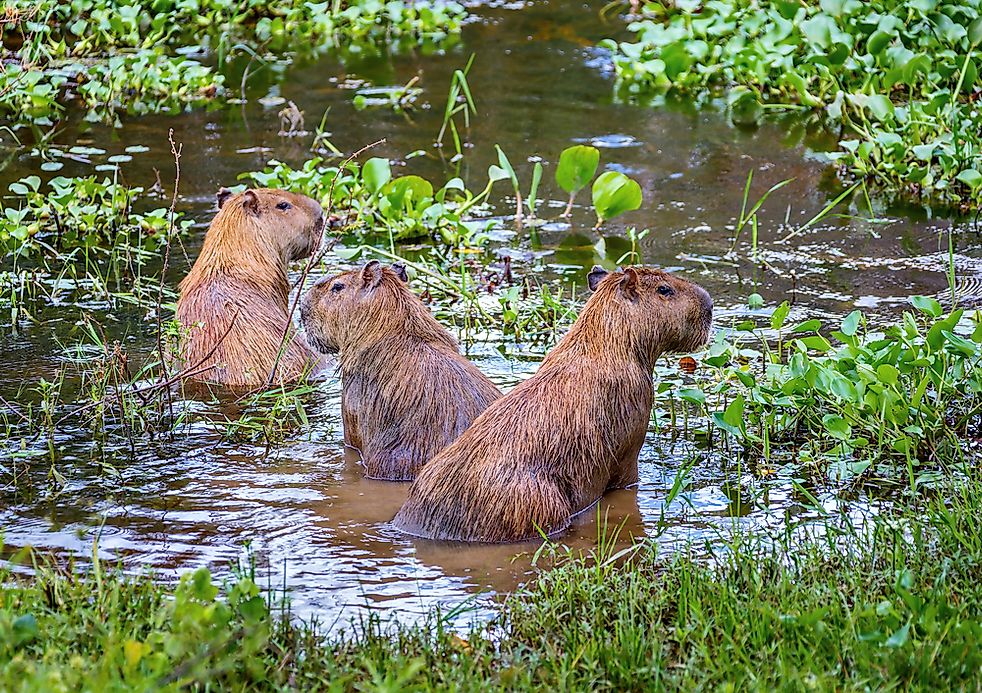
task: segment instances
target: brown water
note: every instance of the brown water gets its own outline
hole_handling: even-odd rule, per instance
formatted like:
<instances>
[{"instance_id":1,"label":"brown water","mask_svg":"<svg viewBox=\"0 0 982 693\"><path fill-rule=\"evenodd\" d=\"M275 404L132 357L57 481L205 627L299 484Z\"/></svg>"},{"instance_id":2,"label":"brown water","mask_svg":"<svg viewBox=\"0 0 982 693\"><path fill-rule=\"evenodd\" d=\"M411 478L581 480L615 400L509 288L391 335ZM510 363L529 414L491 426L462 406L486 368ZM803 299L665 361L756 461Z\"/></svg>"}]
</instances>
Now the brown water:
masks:
<instances>
[{"instance_id":1,"label":"brown water","mask_svg":"<svg viewBox=\"0 0 982 693\"><path fill-rule=\"evenodd\" d=\"M979 238L971 223L932 218L930 209L874 209L886 223L836 217L783 244L778 240L819 211L840 188L812 151L833 143L825 133L786 119L751 130L732 127L723 114L672 101L654 109L615 103L607 57L593 46L600 38L623 33L623 22L602 23L591 5L557 1L478 7L460 42L448 55L379 57L341 64L331 59L291 66L279 88L263 72L249 83L246 104L174 117L130 118L120 130L74 124L57 135L55 143L91 145L106 152L67 162L60 175L82 175L134 143L151 148L120 168L126 183L151 187L159 170L168 193L174 175L166 130L184 144L179 206L204 226L211 217L215 190L274 158L296 164L308 157L311 137L280 138L279 106L264 107L258 99L277 94L298 103L311 130L328 107L332 141L346 153L385 137L371 155L386 156L438 184L455 174L433 147L452 71L477 54L469 81L479 107L459 174L479 190L499 143L527 182L534 155L546 165L540 215L548 220L534 245L527 229L494 246L514 254L516 275L566 275L582 284L585 269L602 257L590 212L578 206L571 224L556 220L566 197L551 181L558 152L573 143L588 142L602 148L602 163L640 180L646 197L642 209L608 224L602 233L608 258L624 253L628 226L652 229L641 245L644 262L674 269L702 283L714 296L721 327L746 314L745 296L757 290L771 306L793 296L796 317L837 317L859 306L883 316L897 312L911 294L946 291L947 232L954 232L956 268L967 291L980 273ZM309 403L310 431L272 449L230 443L205 427L194 427L167 441L138 440L135 451L100 449L86 430L65 430L56 443L56 466L66 481L62 487L50 483L48 449L36 441L8 441L7 451L26 446L21 456L0 461L0 523L7 549L28 545L87 556L98 536L98 554L136 571L150 565L167 575L205 565L222 573L251 550L274 586L287 584L301 613L316 613L322 622L343 624L371 609L410 620L438 604L451 609L483 593L473 606L481 613L489 594L511 589L531 574L530 555L538 546L451 546L406 538L388 525L406 492L406 485L368 481L342 448L338 381L327 378ZM666 551L716 541L735 525L772 530L815 515L784 479L764 488L734 463L683 440L674 442L652 434L641 455L639 489L610 494L559 541L583 550L595 546L599 524L624 525L621 536L655 536ZM8 399L59 370L82 311L137 353L154 347L153 326L142 309L108 307L80 293L67 293L59 305L32 305L37 322L5 327L0 393ZM737 259L726 258L747 175L754 171L751 201L785 177L796 180L773 196L761 214L760 253L769 270L751 262L746 242ZM527 357L503 357L499 334L470 352L478 365L506 390L533 372L542 350L522 345L507 350ZM409 116L382 110L356 111L351 103L354 85L402 85L418 74L424 93ZM40 160L27 148L10 152L0 185L39 171ZM685 492L666 506L665 499L683 462L697 458ZM842 505L830 489L814 488L827 509L862 516L868 504ZM11 479L26 467L30 490ZM498 212L506 215L514 203L498 196ZM868 217L858 202L842 212ZM200 241L200 230L188 245L192 258ZM172 286L187 266L178 260Z\"/></svg>"}]
</instances>

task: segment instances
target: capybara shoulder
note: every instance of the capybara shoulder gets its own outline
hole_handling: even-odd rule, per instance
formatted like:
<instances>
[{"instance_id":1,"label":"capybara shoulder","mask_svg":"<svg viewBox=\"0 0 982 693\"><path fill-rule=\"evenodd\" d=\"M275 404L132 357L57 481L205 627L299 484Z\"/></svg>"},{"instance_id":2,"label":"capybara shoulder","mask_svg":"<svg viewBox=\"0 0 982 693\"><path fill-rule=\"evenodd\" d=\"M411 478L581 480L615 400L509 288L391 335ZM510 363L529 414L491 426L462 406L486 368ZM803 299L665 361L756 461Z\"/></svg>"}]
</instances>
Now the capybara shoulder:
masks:
<instances>
[{"instance_id":1,"label":"capybara shoulder","mask_svg":"<svg viewBox=\"0 0 982 693\"><path fill-rule=\"evenodd\" d=\"M396 526L411 534L434 539L491 542L514 542L564 530L573 515L592 505L608 489L628 486L638 482L638 456L646 434L653 400L652 373L656 358L665 351L686 352L699 348L707 341L712 319L712 302L707 292L695 284L660 271L635 267L609 274L597 267L588 277L593 294L569 332L546 357L536 374L490 406L465 432L425 466L411 487L408 498L394 520Z\"/></svg>"},{"instance_id":2,"label":"capybara shoulder","mask_svg":"<svg viewBox=\"0 0 982 693\"><path fill-rule=\"evenodd\" d=\"M385 267L373 260L360 270L342 273L317 282L304 297L301 307L301 321L310 344L319 351L338 355L342 381L342 414L346 444L359 449L368 477L389 480L410 480L433 457L470 425L474 418L501 396L497 387L460 353L455 340L407 286L404 266Z\"/></svg>"},{"instance_id":3,"label":"capybara shoulder","mask_svg":"<svg viewBox=\"0 0 982 693\"><path fill-rule=\"evenodd\" d=\"M224 190L218 194L219 209L208 229L198 258L180 285L176 316L185 332L179 354L185 378L236 388L252 388L264 385L276 363L277 382L297 380L316 363L316 356L290 325L288 263L310 256L319 247L324 223L321 206L312 198L282 190L256 189L234 194ZM288 338L280 353L284 332Z\"/></svg>"}]
</instances>

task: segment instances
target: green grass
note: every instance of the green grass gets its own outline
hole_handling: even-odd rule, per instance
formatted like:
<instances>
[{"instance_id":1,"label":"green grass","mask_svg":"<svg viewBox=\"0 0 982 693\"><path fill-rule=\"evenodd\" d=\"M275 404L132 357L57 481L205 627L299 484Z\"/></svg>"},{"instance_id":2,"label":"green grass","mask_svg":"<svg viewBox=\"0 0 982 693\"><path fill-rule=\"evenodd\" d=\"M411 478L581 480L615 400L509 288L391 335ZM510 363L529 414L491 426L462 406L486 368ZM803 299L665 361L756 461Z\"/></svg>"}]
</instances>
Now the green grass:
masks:
<instances>
[{"instance_id":1,"label":"green grass","mask_svg":"<svg viewBox=\"0 0 982 693\"><path fill-rule=\"evenodd\" d=\"M664 688L753 689L978 689L982 684L982 484L973 480L954 485L947 495L915 499L908 510L870 522L863 531L842 530L830 521L820 538L739 536L692 548L710 557L696 558L683 552L666 560L646 545L629 557L603 552L589 557L558 556L561 564L503 602L496 620L462 637L446 628L438 613L425 626L384 628L374 619L329 642L319 635L318 626L291 621L279 605L271 608L249 574L241 574L219 589L205 569L184 575L177 587L116 572L58 570L49 562L38 563L33 581L0 574L6 589L0 593L0 690L174 690L188 685L217 690L372 690L481 689L648 690Z\"/></svg>"}]
</instances>

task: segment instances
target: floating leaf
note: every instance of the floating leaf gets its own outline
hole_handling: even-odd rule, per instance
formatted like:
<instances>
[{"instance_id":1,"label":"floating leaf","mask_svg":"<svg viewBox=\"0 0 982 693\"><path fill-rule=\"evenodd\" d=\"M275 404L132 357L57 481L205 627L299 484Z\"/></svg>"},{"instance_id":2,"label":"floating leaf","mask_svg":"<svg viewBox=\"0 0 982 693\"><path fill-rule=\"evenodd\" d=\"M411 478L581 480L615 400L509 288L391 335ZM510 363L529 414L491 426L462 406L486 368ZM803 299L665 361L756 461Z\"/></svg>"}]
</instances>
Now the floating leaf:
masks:
<instances>
[{"instance_id":1,"label":"floating leaf","mask_svg":"<svg viewBox=\"0 0 982 693\"><path fill-rule=\"evenodd\" d=\"M391 179L391 170L390 163L387 159L375 157L366 161L362 169L362 176L365 186L373 195L378 193Z\"/></svg>"},{"instance_id":2,"label":"floating leaf","mask_svg":"<svg viewBox=\"0 0 982 693\"><path fill-rule=\"evenodd\" d=\"M642 203L642 192L639 184L622 173L614 171L608 171L597 178L592 187L593 202L599 221L605 221L615 217L625 212L638 209Z\"/></svg>"},{"instance_id":3,"label":"floating leaf","mask_svg":"<svg viewBox=\"0 0 982 693\"><path fill-rule=\"evenodd\" d=\"M570 194L574 194L589 184L596 172L599 162L600 152L595 146L577 145L566 149L561 153L556 173L556 181L563 190Z\"/></svg>"}]
</instances>

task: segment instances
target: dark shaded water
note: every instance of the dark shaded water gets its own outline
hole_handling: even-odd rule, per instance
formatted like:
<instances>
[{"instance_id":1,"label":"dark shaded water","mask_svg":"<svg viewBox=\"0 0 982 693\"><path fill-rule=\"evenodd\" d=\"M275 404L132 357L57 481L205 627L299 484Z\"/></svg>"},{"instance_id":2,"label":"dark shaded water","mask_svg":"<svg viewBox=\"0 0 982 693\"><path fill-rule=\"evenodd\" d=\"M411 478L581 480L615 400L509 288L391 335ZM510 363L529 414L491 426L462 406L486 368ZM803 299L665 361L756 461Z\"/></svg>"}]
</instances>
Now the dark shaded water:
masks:
<instances>
[{"instance_id":1,"label":"dark shaded water","mask_svg":"<svg viewBox=\"0 0 982 693\"><path fill-rule=\"evenodd\" d=\"M538 230L541 260L516 264L516 273L565 274L583 284L584 271L605 253L614 259L627 249L627 227L652 229L641 248L645 263L669 267L699 281L715 296L719 326L743 314L746 296L757 290L771 306L793 296L798 316L836 317L858 306L883 315L898 312L911 294L937 294L946 291L947 233L954 230L956 270L963 279L979 276L979 240L969 225L931 219L926 210L874 209L884 223L871 223L859 201L841 209L855 218L831 218L786 243L778 240L819 211L840 188L811 150L832 144L828 136L789 120L747 130L732 127L723 114L673 102L653 109L615 103L605 55L592 47L597 40L623 32L623 22L602 23L594 7L556 0L520 6L478 7L459 44L446 55L380 57L342 63L329 59L292 65L279 88L262 72L249 82L246 104L172 117L129 119L121 130L75 124L57 135L56 144L94 146L106 152L67 161L61 175L82 175L131 144L150 147L120 168L125 183L150 187L159 173L168 194L174 174L166 130L184 145L178 207L204 225L211 218L215 190L274 158L297 165L309 156L311 137L282 138L274 97L292 99L303 111L311 131L326 110L331 140L346 153L384 137L372 155L391 157L405 171L441 183L455 173L433 147L452 71L477 55L469 79L478 107L460 172L473 190L482 188L499 143L527 182L533 156L546 165L540 215L550 220ZM388 527L407 487L364 480L356 462L343 456L337 381L325 380L310 403L310 431L265 454L263 448L228 442L210 430L192 428L171 441L139 441L134 458L109 470L86 430L67 431L56 443L55 457L64 485L51 484L47 449L25 441L8 441L8 450L25 446L21 455L0 462L0 521L7 549L28 545L88 555L97 536L99 554L136 570L148 565L166 571L209 566L221 571L251 549L279 586L284 577L300 610L340 624L370 608L411 619L438 603L449 608L484 590L510 590L527 575L533 546L459 547L411 540ZM778 483L761 499L740 498L741 470L691 444L652 437L641 455L641 487L608 495L561 541L585 549L596 542L599 515L628 535L657 535L666 549L715 540L733 524L776 528L812 513L788 484ZM69 291L58 305L31 306L36 321L5 327L0 392L8 399L59 370L84 311L138 353L153 348L153 326L141 308L108 308ZM566 198L553 182L554 162L563 148L584 141L602 148L602 162L641 181L646 204L595 233L590 211L578 206L570 224L556 220ZM736 258L725 258L749 172L754 174L751 202L780 179L796 180L772 196L761 215L759 252L767 268L750 261L749 229ZM351 105L355 87L401 85L416 76L424 92L409 116L381 109L358 111ZM535 371L536 359L504 358L496 348L500 334L473 348L472 358L500 385L507 389ZM11 152L0 185L37 172L41 161L28 148ZM698 456L687 491L666 507L665 499L683 461ZM526 230L502 243L525 252L533 248ZM9 480L27 465L31 492ZM498 212L505 215L511 207L500 183ZM186 267L180 259L172 277L174 287ZM200 241L200 230L187 246L192 258ZM830 510L839 502L815 489Z\"/></svg>"}]
</instances>

